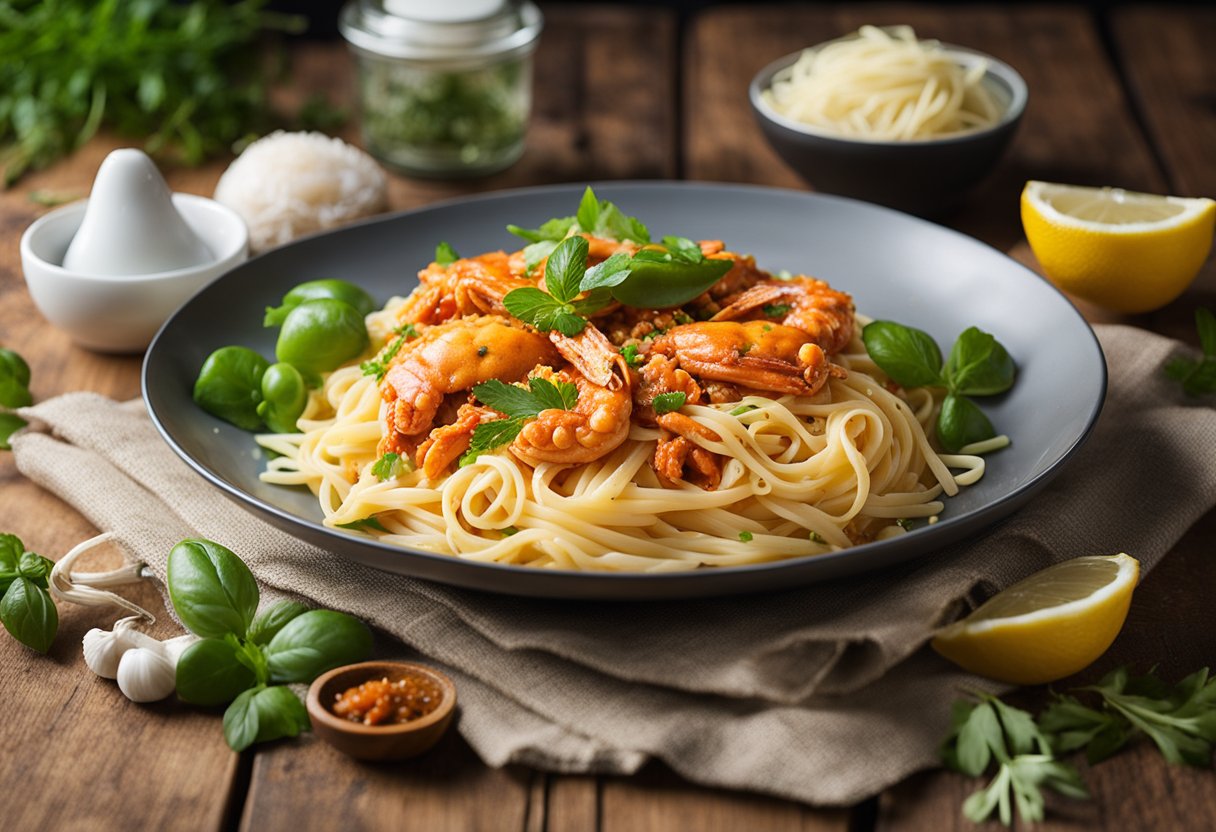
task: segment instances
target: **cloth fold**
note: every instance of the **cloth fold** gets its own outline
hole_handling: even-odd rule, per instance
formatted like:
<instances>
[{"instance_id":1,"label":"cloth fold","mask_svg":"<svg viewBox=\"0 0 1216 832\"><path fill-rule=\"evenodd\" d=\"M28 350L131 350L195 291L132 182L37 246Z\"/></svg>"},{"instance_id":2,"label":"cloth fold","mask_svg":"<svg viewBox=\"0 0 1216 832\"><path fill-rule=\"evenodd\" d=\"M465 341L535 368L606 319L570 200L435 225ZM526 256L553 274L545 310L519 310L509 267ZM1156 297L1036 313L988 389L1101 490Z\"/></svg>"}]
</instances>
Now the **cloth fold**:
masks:
<instances>
[{"instance_id":1,"label":"cloth fold","mask_svg":"<svg viewBox=\"0 0 1216 832\"><path fill-rule=\"evenodd\" d=\"M179 460L156 433L139 400L120 404L92 394L69 394L21 411L32 427L13 439L16 462L23 473L69 503L163 579L168 550L182 538L200 536L221 542L246 559L269 599L282 592L351 612L454 675L462 700L460 731L491 766L515 762L563 772L630 773L654 756L697 783L764 792L820 805L853 803L935 762L935 747L948 726L950 704L959 687L977 682L922 648L935 630L996 591L1043 567L1077 555L1128 551L1148 570L1216 500L1216 410L1185 399L1160 369L1179 344L1137 329L1098 327L1111 375L1105 411L1087 444L1040 496L986 535L882 573L763 595L676 602L570 603L486 595L373 571L299 541L239 509Z\"/></svg>"}]
</instances>

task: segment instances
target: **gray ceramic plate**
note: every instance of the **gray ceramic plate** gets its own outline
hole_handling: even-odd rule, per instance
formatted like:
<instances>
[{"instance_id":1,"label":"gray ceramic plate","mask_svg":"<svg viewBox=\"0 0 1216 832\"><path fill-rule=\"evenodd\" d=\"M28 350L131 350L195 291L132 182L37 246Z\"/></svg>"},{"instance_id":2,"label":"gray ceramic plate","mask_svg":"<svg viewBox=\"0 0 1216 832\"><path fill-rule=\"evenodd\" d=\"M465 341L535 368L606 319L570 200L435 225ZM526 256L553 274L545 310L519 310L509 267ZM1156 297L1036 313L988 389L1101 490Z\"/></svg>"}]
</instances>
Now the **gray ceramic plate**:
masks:
<instances>
[{"instance_id":1,"label":"gray ceramic plate","mask_svg":"<svg viewBox=\"0 0 1216 832\"><path fill-rule=\"evenodd\" d=\"M854 295L859 311L925 329L945 346L971 324L996 334L1016 359L1021 374L1012 392L985 405L995 424L1012 437L1013 447L991 457L984 479L949 501L940 521L904 536L828 555L769 564L663 575L595 574L483 564L380 544L355 532L325 528L315 498L305 489L266 485L257 478L264 462L255 457L253 436L203 413L191 401L192 384L205 357L220 345L243 344L272 356L275 332L261 328L262 312L299 281L338 277L360 284L382 301L413 288L417 270L431 260L436 242L446 240L460 252L473 253L519 244L503 228L510 222L532 227L549 218L573 213L583 186L558 186L497 193L443 204L308 238L253 259L216 280L184 305L164 326L147 352L143 376L144 396L153 420L168 443L192 467L241 506L291 534L354 561L389 571L466 587L516 595L631 600L720 595L778 588L868 571L927 554L978 531L1021 506L1055 474L1085 438L1100 411L1106 383L1104 359L1094 334L1073 307L1045 281L994 249L958 233L903 214L848 199L754 187L677 183L602 183L594 188L658 232L726 240L733 250L755 253L762 267L811 273Z\"/></svg>"}]
</instances>

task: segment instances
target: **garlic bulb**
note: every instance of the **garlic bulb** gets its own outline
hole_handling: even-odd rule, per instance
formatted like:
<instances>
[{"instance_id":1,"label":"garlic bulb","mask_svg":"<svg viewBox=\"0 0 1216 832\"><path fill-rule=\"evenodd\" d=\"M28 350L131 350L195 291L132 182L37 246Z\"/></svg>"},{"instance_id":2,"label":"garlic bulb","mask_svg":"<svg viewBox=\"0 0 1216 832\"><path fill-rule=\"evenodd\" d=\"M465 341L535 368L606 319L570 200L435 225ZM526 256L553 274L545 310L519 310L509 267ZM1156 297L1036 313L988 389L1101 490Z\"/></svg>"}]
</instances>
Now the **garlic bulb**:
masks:
<instances>
[{"instance_id":1,"label":"garlic bulb","mask_svg":"<svg viewBox=\"0 0 1216 832\"><path fill-rule=\"evenodd\" d=\"M161 650L138 646L123 653L118 666L116 677L119 688L130 700L137 702L154 702L165 698L174 692L176 674L174 665Z\"/></svg>"},{"instance_id":2,"label":"garlic bulb","mask_svg":"<svg viewBox=\"0 0 1216 832\"><path fill-rule=\"evenodd\" d=\"M135 648L161 649L161 643L134 628L135 622L139 620L139 616L133 616L116 621L112 631L107 631L96 628L90 629L85 635L83 641L83 649L86 665L98 675L108 679L115 679L122 656L128 651Z\"/></svg>"}]
</instances>

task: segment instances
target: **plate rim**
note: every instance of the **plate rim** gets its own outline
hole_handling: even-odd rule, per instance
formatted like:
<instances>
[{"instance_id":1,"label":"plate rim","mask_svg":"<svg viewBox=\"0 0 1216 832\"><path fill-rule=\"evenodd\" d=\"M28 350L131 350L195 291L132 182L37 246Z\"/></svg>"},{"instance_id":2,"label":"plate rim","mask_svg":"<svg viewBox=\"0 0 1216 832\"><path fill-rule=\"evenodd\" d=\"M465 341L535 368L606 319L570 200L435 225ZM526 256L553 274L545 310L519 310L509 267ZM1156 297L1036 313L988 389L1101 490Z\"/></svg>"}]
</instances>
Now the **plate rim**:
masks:
<instances>
[{"instance_id":1,"label":"plate rim","mask_svg":"<svg viewBox=\"0 0 1216 832\"><path fill-rule=\"evenodd\" d=\"M588 186L597 191L621 188L652 190L725 190L762 196L775 194L818 202L843 203L898 217L987 249L1050 290L1082 327L1095 354L1099 376L1095 400L1090 403L1083 428L1049 465L1004 495L962 515L917 530L917 551L896 559L899 564L933 557L974 527L984 530L1031 498L1062 470L1091 436L1103 408L1108 390L1109 373L1101 343L1089 322L1057 287L995 246L950 227L890 208L851 198L796 189L739 183L677 180L598 180L521 187L450 197L410 209L378 215L335 228L308 234L251 258L221 274L185 301L159 328L140 363L141 399L159 435L189 467L243 509L262 516L292 537L385 572L467 588L486 582L463 583L432 577L421 578L407 571L388 569L364 557L353 558L343 550L354 543L385 555L408 555L448 569L469 568L490 576L507 573L540 585L535 591L489 588L493 592L519 597L552 596L562 587L561 597L629 601L641 597L666 598L745 594L756 589L719 586L733 578L752 584L774 572L794 571L801 566L829 573L800 583L811 583L864 572L868 560L881 559L900 539L877 541L819 555L735 566L668 572L609 572L550 569L468 560L449 555L385 543L369 536L331 528L264 501L234 485L189 454L175 438L158 414L148 382L149 371L159 356L158 348L176 321L198 297L229 275L291 246L368 226L399 222L413 216L473 202L486 203L539 194L580 193ZM619 587L646 586L653 590L645 596L621 596ZM310 533L307 537L287 529L301 525ZM583 592L570 593L570 584L583 585ZM320 539L334 542L326 547Z\"/></svg>"}]
</instances>

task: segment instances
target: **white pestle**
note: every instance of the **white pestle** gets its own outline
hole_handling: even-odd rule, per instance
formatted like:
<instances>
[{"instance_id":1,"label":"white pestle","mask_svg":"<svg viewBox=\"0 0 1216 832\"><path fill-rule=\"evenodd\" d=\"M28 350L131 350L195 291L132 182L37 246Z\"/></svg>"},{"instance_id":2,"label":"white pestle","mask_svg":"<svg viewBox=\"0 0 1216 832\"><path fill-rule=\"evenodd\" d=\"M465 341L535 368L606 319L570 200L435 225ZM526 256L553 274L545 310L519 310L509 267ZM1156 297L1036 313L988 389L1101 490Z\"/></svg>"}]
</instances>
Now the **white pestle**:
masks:
<instances>
[{"instance_id":1,"label":"white pestle","mask_svg":"<svg viewBox=\"0 0 1216 832\"><path fill-rule=\"evenodd\" d=\"M170 190L153 161L140 149L126 148L110 152L98 170L81 225L68 247L62 264L65 269L83 275L122 277L158 273L199 266L215 261L216 257L184 220L173 203Z\"/></svg>"}]
</instances>

